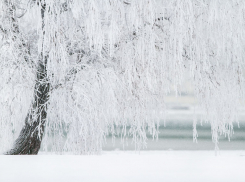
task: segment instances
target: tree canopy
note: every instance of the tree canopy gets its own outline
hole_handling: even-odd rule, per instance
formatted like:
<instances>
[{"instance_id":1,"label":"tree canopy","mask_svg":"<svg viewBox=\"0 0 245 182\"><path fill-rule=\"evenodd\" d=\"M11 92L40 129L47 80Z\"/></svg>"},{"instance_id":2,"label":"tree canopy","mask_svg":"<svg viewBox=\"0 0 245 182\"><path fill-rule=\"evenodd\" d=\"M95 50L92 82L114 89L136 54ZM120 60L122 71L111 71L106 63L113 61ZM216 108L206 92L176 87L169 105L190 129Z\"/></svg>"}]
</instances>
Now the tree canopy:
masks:
<instances>
[{"instance_id":1,"label":"tree canopy","mask_svg":"<svg viewBox=\"0 0 245 182\"><path fill-rule=\"evenodd\" d=\"M211 123L212 139L217 149L220 134L224 134L230 137L233 131L233 122L237 120L237 111L244 97L244 91L245 5L245 1L238 0L93 0L1 0L0 4L0 117L0 147L3 152L11 147L18 136L25 122L31 125L34 120L44 121L45 130L40 129L41 123L35 125L34 131L40 136L44 132L42 144L45 150L52 138L52 151L71 151L75 153L96 153L101 150L103 140L108 133L115 135L117 125L122 127L121 136L132 135L137 149L146 146L146 131L150 132L155 139L158 134L159 120L166 116L165 99L172 87L178 96L184 73L187 71L195 89L195 95L204 111L204 120ZM41 98L37 95L47 88L47 98L34 102L35 98ZM193 135L196 140L197 134L194 122ZM41 91L37 85L42 86ZM44 115L39 113L45 111Z\"/></svg>"}]
</instances>

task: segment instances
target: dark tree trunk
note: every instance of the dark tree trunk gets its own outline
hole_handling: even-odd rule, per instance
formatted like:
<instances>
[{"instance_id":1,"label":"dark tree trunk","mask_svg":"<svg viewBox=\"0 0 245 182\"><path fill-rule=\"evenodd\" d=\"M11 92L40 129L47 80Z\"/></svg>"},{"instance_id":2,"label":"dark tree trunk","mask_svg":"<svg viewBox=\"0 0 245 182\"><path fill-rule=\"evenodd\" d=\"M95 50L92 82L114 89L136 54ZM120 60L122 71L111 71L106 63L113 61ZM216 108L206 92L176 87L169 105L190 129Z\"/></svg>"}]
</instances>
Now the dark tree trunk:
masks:
<instances>
[{"instance_id":1,"label":"dark tree trunk","mask_svg":"<svg viewBox=\"0 0 245 182\"><path fill-rule=\"evenodd\" d=\"M47 117L47 107L49 96L50 86L48 82L47 75L46 64L47 58L45 58L45 60L39 62L38 68L37 71L37 79L35 84L34 99L33 104L32 104L29 112L25 120L25 124L23 128L20 133L19 137L15 141L13 149L12 149L5 154L10 155L18 155L33 154L33 155L37 154L40 148L43 135L45 126L45 124Z\"/></svg>"},{"instance_id":2,"label":"dark tree trunk","mask_svg":"<svg viewBox=\"0 0 245 182\"><path fill-rule=\"evenodd\" d=\"M16 140L13 147L10 151L6 152L7 155L33 155L38 154L40 148L43 135L45 127L45 123L47 118L47 107L49 98L50 86L47 76L47 68L46 68L48 56L44 56L42 52L41 58L38 63L36 79L33 102L25 120L25 124L20 133L18 138ZM46 7L45 0L40 0L41 5L41 9L42 23L43 34L45 34L44 28L45 26L44 22L44 18ZM19 33L19 28L16 22L15 18L11 18L14 28L13 32ZM10 17L13 16L13 11L15 10L15 6L7 1L5 3L10 7L9 12L10 10Z\"/></svg>"}]
</instances>

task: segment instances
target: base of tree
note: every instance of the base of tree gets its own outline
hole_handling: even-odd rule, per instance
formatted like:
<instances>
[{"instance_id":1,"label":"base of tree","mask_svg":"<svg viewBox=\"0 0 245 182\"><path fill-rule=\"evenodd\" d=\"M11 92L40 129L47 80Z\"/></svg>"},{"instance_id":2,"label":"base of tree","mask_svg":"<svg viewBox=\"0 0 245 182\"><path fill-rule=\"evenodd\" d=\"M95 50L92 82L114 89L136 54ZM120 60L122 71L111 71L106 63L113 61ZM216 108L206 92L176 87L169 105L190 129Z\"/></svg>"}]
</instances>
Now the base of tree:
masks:
<instances>
[{"instance_id":1,"label":"base of tree","mask_svg":"<svg viewBox=\"0 0 245 182\"><path fill-rule=\"evenodd\" d=\"M15 142L13 149L12 149L5 153L5 155L37 155L41 145L42 138L44 126L44 124L41 124L37 122L35 122L30 125L31 124L26 123L19 136Z\"/></svg>"}]
</instances>

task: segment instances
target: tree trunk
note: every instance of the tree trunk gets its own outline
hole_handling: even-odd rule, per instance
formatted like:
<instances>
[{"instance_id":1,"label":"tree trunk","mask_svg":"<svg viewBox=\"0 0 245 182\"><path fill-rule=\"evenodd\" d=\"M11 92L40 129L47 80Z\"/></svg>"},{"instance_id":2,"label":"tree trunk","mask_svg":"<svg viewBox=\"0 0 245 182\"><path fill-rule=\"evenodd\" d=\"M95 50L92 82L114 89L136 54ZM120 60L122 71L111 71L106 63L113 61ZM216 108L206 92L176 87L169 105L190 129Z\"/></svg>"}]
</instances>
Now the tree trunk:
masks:
<instances>
[{"instance_id":1,"label":"tree trunk","mask_svg":"<svg viewBox=\"0 0 245 182\"><path fill-rule=\"evenodd\" d=\"M48 81L47 74L47 68L46 68L48 56L44 56L42 52L41 57L38 63L36 79L33 102L25 120L25 124L14 144L13 148L5 154L9 155L33 155L37 154L40 148L43 135L46 121L47 117L47 108L49 97L50 85ZM19 28L14 17L12 17L14 13L15 7L13 3L6 1L7 8L9 6L10 15L14 28L13 32L19 33ZM44 27L45 26L44 21L44 17L46 6L45 0L40 0L41 6L41 10L42 24L43 34L45 34Z\"/></svg>"},{"instance_id":2,"label":"tree trunk","mask_svg":"<svg viewBox=\"0 0 245 182\"><path fill-rule=\"evenodd\" d=\"M44 62L40 61L38 66L37 73L37 79L35 84L34 99L29 112L25 120L25 124L23 128L20 133L19 137L15 141L13 149L12 149L5 154L9 155L24 155L28 154L33 155L37 154L40 148L43 135L45 126L45 124L47 117L47 106L49 98L49 96L50 86L48 82L47 75L46 64L47 58L45 58Z\"/></svg>"}]
</instances>

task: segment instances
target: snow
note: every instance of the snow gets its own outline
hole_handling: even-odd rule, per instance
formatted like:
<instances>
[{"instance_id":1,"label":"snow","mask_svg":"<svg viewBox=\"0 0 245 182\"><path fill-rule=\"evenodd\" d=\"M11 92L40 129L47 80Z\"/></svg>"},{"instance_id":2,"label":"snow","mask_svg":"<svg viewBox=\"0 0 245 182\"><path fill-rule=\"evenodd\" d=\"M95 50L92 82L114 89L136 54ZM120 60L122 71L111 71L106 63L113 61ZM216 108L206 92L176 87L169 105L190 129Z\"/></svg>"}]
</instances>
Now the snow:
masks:
<instances>
[{"instance_id":1,"label":"snow","mask_svg":"<svg viewBox=\"0 0 245 182\"><path fill-rule=\"evenodd\" d=\"M194 181L203 182L215 182L220 181L224 182L229 181L244 182L245 176L244 170L245 162L245 151L220 151L216 157L214 151L144 151L139 153L130 151L114 151L112 152L104 152L100 155L49 155L27 156L8 156L0 155L0 182L24 182L28 181L35 182L87 182L85 181L92 182L102 181L111 182L128 182L132 181L147 182L160 182L164 181L173 182L190 182Z\"/></svg>"}]
</instances>

